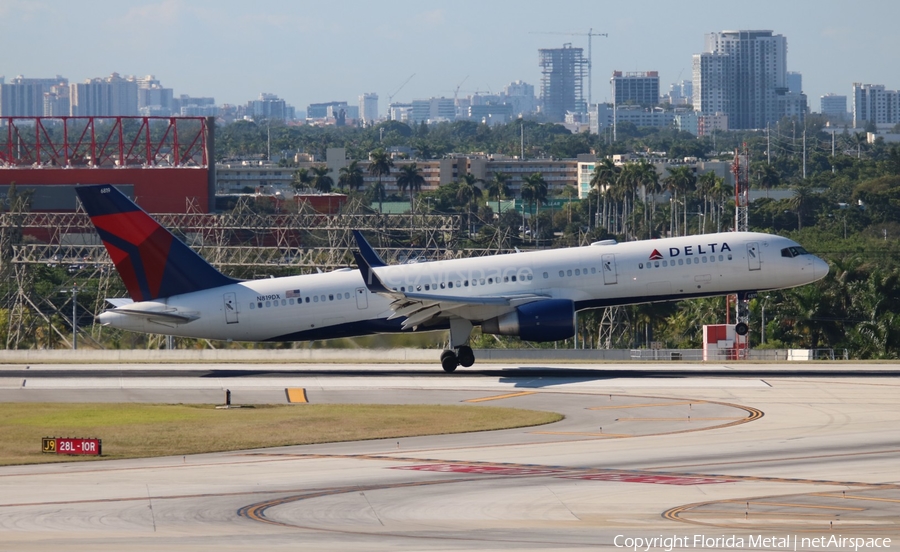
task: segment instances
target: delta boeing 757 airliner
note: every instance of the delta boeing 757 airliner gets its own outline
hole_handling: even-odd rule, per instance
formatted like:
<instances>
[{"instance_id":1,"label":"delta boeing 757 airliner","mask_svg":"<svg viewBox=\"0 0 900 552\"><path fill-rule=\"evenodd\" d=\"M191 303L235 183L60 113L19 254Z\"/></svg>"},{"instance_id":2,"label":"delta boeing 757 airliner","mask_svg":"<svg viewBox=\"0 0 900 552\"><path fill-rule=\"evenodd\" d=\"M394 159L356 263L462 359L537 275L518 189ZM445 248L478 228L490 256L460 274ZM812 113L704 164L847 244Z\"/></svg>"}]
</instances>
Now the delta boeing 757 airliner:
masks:
<instances>
[{"instance_id":1,"label":"delta boeing 757 airliner","mask_svg":"<svg viewBox=\"0 0 900 552\"><path fill-rule=\"evenodd\" d=\"M359 269L346 268L327 273L242 281L223 275L111 185L91 185L75 189L132 298L107 299L114 306L97 317L101 324L132 331L218 340L251 341L289 341L318 340L380 333L450 329L450 348L441 354L441 365L446 372L473 365L475 357L467 343L474 325L491 334L517 336L526 341L553 341L569 338L575 334L575 311L593 308L734 294L745 297L756 292L800 286L823 278L829 270L827 263L787 238L762 233L732 232L620 243L608 239L588 246L452 260L387 266L359 232L354 231L359 251L353 251Z\"/></svg>"}]
</instances>

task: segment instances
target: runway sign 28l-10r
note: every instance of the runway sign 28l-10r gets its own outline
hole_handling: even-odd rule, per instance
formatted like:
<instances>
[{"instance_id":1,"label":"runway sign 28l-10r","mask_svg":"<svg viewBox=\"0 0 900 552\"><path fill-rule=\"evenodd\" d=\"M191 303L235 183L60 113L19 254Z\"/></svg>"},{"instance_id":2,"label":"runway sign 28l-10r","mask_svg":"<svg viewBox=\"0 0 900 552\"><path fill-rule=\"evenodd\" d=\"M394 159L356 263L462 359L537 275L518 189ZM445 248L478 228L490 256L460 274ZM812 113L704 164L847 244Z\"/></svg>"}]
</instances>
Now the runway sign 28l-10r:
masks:
<instances>
[{"instance_id":1,"label":"runway sign 28l-10r","mask_svg":"<svg viewBox=\"0 0 900 552\"><path fill-rule=\"evenodd\" d=\"M89 438L42 438L42 452L66 455L92 455L101 456L102 443L101 439Z\"/></svg>"}]
</instances>

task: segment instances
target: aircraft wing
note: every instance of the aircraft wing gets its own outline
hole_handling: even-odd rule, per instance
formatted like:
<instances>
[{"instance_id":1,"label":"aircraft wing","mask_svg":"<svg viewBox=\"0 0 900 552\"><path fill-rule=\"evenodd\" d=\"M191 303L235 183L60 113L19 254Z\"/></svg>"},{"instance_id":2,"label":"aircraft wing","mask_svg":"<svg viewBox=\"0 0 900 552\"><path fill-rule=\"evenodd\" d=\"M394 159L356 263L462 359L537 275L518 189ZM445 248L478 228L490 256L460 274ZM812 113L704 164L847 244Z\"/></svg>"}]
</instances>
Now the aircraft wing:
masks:
<instances>
[{"instance_id":1,"label":"aircraft wing","mask_svg":"<svg viewBox=\"0 0 900 552\"><path fill-rule=\"evenodd\" d=\"M380 259L371 247L359 233L354 231L361 252L352 252L368 290L391 299L390 307L394 313L388 319L406 318L402 325L403 329L413 328L452 318L460 318L477 322L509 312L520 305L549 298L547 296L535 294L523 294L513 295L464 297L405 292L401 292L387 287L378 276L369 261L375 258Z\"/></svg>"}]
</instances>

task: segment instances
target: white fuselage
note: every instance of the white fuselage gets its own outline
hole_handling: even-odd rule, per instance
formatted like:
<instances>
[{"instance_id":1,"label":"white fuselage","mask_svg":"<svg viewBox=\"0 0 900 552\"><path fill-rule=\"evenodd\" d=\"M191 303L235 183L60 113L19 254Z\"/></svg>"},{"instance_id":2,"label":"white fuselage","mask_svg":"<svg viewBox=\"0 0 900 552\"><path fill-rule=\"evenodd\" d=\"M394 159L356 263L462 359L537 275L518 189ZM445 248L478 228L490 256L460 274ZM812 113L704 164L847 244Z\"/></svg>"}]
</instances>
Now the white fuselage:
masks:
<instances>
[{"instance_id":1,"label":"white fuselage","mask_svg":"<svg viewBox=\"0 0 900 552\"><path fill-rule=\"evenodd\" d=\"M374 269L385 285L397 291L460 297L535 295L572 300L578 309L787 288L810 283L827 275L829 265L811 254L784 256L781 251L798 245L791 240L766 233L725 233L519 253L423 263L386 266ZM250 341L324 339L399 330L399 321L387 322L392 313L389 298L369 292L359 270L343 269L326 273L246 281L207 290L129 305L128 309L184 316L188 323L107 311L98 317L102 324L134 331L221 340ZM485 308L484 318L476 315L470 319L476 324L497 313L495 307Z\"/></svg>"}]
</instances>

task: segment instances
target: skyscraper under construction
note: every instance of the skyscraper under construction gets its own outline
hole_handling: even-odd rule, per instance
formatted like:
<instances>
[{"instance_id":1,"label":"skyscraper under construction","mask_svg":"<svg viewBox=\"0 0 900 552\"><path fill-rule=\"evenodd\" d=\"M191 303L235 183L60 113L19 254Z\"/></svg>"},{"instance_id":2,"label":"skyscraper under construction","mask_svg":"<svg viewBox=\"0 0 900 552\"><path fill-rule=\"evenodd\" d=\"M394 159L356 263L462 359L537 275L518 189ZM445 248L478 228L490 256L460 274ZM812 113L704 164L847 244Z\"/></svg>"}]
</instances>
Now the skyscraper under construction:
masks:
<instances>
[{"instance_id":1,"label":"skyscraper under construction","mask_svg":"<svg viewBox=\"0 0 900 552\"><path fill-rule=\"evenodd\" d=\"M539 55L542 74L541 89L543 112L550 121L563 121L567 112L585 113L587 109L583 93L583 85L588 68L588 60L583 57L583 48L574 48L568 43L561 48L555 49L539 49Z\"/></svg>"}]
</instances>

